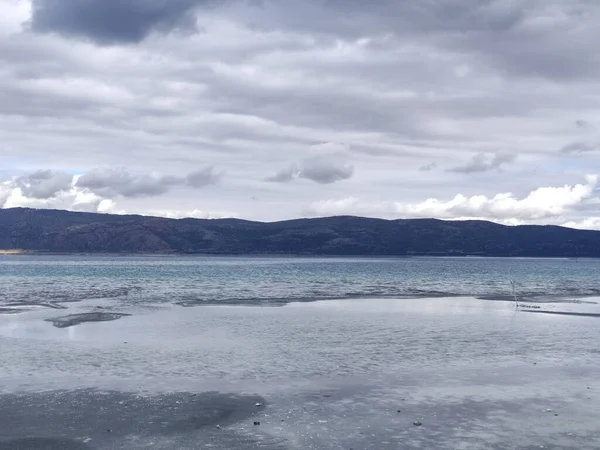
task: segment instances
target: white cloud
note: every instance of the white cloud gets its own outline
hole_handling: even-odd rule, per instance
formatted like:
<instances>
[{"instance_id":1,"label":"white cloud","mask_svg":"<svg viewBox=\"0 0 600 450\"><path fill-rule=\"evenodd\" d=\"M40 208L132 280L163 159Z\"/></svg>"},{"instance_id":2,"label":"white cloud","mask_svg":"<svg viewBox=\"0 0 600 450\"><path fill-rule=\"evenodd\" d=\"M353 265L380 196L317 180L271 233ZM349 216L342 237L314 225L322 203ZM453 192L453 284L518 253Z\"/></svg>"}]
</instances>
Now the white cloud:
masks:
<instances>
[{"instance_id":1,"label":"white cloud","mask_svg":"<svg viewBox=\"0 0 600 450\"><path fill-rule=\"evenodd\" d=\"M0 208L3 208L6 203L12 192L12 189L10 185L10 182L0 182Z\"/></svg>"},{"instance_id":2,"label":"white cloud","mask_svg":"<svg viewBox=\"0 0 600 450\"><path fill-rule=\"evenodd\" d=\"M417 203L385 202L366 203L355 197L351 197L338 200L326 200L313 203L308 210L310 214L319 216L349 214L356 215L369 215L405 218L423 218L428 217L448 219L462 219L466 218L490 220L513 224L535 222L546 219L560 218L571 213L584 202L592 197L597 183L597 176L588 176L586 184L568 185L557 187L543 187L535 189L522 199L510 193L502 193L489 197L482 195L467 196L459 194L450 200L440 200L433 198Z\"/></svg>"},{"instance_id":3,"label":"white cloud","mask_svg":"<svg viewBox=\"0 0 600 450\"><path fill-rule=\"evenodd\" d=\"M20 31L23 23L28 20L31 15L31 5L29 1L7 0L0 0L0 36L4 35L9 36Z\"/></svg>"},{"instance_id":4,"label":"white cloud","mask_svg":"<svg viewBox=\"0 0 600 450\"><path fill-rule=\"evenodd\" d=\"M153 210L147 211L142 215L147 215L170 218L177 219L187 218L208 219L215 219L236 217L236 214L232 212L218 211L208 211L196 209L183 211L175 210Z\"/></svg>"},{"instance_id":5,"label":"white cloud","mask_svg":"<svg viewBox=\"0 0 600 450\"><path fill-rule=\"evenodd\" d=\"M589 217L579 221L570 221L562 224L563 226L571 228L587 230L600 230L600 217Z\"/></svg>"}]
</instances>

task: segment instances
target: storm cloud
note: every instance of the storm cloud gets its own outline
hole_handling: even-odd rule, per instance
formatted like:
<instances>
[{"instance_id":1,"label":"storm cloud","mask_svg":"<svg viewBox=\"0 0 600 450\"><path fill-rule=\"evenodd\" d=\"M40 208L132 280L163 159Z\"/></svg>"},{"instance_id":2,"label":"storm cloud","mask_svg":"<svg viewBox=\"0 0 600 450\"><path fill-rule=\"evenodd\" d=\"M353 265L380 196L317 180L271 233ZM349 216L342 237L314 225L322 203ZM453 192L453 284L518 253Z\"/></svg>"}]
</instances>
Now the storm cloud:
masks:
<instances>
[{"instance_id":1,"label":"storm cloud","mask_svg":"<svg viewBox=\"0 0 600 450\"><path fill-rule=\"evenodd\" d=\"M193 11L194 6L202 2L197 0L39 0L32 0L31 29L36 32L52 32L64 35L87 38L101 44L138 43L154 31L165 33L174 31L197 32L196 21Z\"/></svg>"}]
</instances>

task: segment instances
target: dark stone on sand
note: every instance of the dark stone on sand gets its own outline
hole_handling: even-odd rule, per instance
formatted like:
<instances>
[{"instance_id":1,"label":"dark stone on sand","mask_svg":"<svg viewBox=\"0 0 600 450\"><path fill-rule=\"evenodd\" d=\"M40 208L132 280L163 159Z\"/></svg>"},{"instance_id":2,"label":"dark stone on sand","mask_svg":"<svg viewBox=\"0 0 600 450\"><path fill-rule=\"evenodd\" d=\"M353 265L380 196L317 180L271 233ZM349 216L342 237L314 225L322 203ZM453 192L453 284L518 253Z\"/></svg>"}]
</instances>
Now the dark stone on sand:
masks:
<instances>
[{"instance_id":1,"label":"dark stone on sand","mask_svg":"<svg viewBox=\"0 0 600 450\"><path fill-rule=\"evenodd\" d=\"M417 421L418 422L414 422L413 425L417 427L423 426L422 425L422 423Z\"/></svg>"},{"instance_id":2,"label":"dark stone on sand","mask_svg":"<svg viewBox=\"0 0 600 450\"><path fill-rule=\"evenodd\" d=\"M254 421L254 426L256 426L260 425L260 422L256 421Z\"/></svg>"},{"instance_id":3,"label":"dark stone on sand","mask_svg":"<svg viewBox=\"0 0 600 450\"><path fill-rule=\"evenodd\" d=\"M58 328L65 328L78 325L87 322L98 322L118 320L123 317L130 316L130 314L118 313L107 313L95 312L93 313L89 313L75 314L56 318L44 319L47 321L53 323L54 326Z\"/></svg>"}]
</instances>

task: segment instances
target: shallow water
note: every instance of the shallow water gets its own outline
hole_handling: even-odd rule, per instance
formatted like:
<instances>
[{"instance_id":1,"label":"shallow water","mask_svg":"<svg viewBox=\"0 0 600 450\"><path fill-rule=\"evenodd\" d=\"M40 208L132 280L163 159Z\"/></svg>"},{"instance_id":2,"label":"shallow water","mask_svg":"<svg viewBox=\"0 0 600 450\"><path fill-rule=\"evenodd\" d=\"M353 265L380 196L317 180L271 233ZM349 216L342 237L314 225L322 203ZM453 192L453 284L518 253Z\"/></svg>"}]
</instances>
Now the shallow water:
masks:
<instances>
[{"instance_id":1,"label":"shallow water","mask_svg":"<svg viewBox=\"0 0 600 450\"><path fill-rule=\"evenodd\" d=\"M576 298L600 294L600 259L521 259L483 258L390 258L384 259L288 258L202 257L150 256L146 257L82 256L24 256L0 256L0 304L23 302L44 303L51 307L53 303L109 298L116 299L128 304L178 303L187 306L201 305L211 303L274 305L297 301L312 301L317 299L382 297L485 296L504 298L512 298L511 280L515 283L515 293L523 298L546 299L557 297Z\"/></svg>"},{"instance_id":2,"label":"shallow water","mask_svg":"<svg viewBox=\"0 0 600 450\"><path fill-rule=\"evenodd\" d=\"M555 313L584 313L592 316L529 313L510 302L481 300L473 297L372 298L283 303L279 308L253 308L237 305L182 308L177 292L163 301L127 301L128 297L80 298L78 302L65 304L66 310L30 306L21 314L0 315L0 449L199 449L394 449L600 449L600 349L600 326L598 298L586 298L586 303L536 303L540 310ZM85 322L59 329L46 319L99 313L131 313L114 321ZM546 271L557 271L557 261L517 260L528 267L523 279L534 276L534 264L547 264ZM401 264L400 262L344 261L340 264ZM107 264L110 259L92 258L91 265ZM321 275L337 280L342 269ZM176 266L198 263L176 258ZM508 262L491 260L493 268ZM325 259L328 269L338 262ZM155 257L142 265L159 263ZM77 273L78 268L56 270ZM212 264L231 264L220 259ZM75 266L69 256L66 266ZM263 268L274 262L258 263ZM284 264L311 264L291 261ZM26 290L15 284L13 290Z\"/></svg>"}]
</instances>

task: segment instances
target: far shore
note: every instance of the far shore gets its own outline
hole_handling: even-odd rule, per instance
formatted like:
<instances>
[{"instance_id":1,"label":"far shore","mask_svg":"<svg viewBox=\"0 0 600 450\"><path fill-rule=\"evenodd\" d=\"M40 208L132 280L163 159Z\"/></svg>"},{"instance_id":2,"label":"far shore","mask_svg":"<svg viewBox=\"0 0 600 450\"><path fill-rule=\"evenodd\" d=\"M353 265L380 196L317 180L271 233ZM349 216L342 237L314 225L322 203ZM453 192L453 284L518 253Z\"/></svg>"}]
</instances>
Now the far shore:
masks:
<instances>
[{"instance_id":1,"label":"far shore","mask_svg":"<svg viewBox=\"0 0 600 450\"><path fill-rule=\"evenodd\" d=\"M69 251L58 252L60 251L12 249L0 249L0 256L27 255L57 256L92 257L202 257L253 258L313 258L336 259L407 259L420 258L463 259L511 259L574 260L600 259L600 257L588 256L562 256L556 255L552 256L540 255L482 255L478 254L434 253L425 254L413 253L393 255L387 254L333 254L311 253L261 253L191 252L179 251L145 252L141 251L135 252Z\"/></svg>"}]
</instances>

